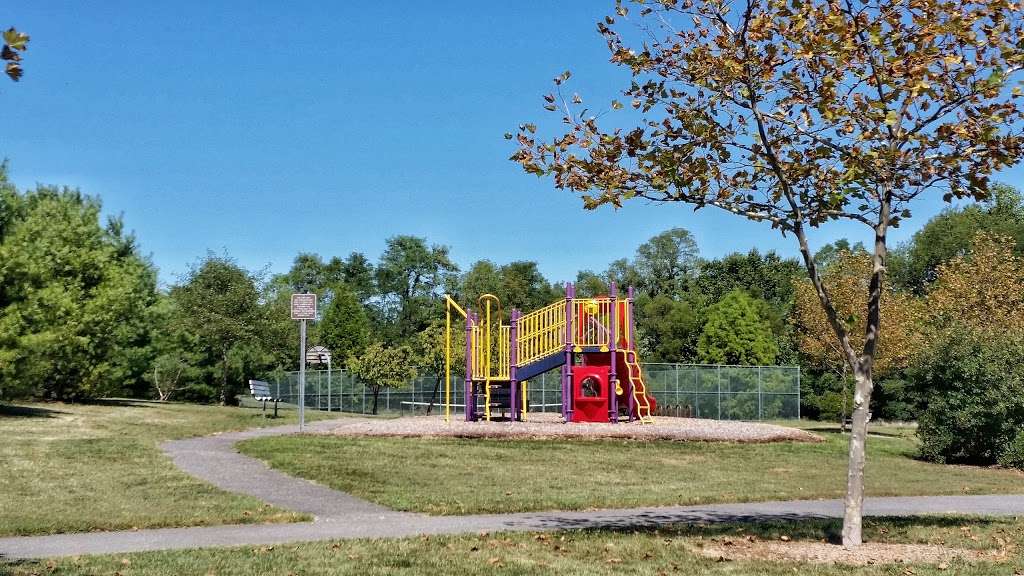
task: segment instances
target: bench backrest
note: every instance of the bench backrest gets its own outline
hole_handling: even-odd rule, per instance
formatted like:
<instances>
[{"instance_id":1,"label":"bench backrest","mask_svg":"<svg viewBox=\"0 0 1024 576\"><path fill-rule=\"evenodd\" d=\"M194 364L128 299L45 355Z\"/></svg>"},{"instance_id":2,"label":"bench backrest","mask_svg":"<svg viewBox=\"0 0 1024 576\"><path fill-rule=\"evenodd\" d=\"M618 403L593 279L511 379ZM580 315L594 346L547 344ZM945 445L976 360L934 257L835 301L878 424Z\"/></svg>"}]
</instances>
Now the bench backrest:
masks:
<instances>
[{"instance_id":1,"label":"bench backrest","mask_svg":"<svg viewBox=\"0 0 1024 576\"><path fill-rule=\"evenodd\" d=\"M250 391L255 400L274 399L271 393L270 384L264 381L254 380L249 380Z\"/></svg>"}]
</instances>

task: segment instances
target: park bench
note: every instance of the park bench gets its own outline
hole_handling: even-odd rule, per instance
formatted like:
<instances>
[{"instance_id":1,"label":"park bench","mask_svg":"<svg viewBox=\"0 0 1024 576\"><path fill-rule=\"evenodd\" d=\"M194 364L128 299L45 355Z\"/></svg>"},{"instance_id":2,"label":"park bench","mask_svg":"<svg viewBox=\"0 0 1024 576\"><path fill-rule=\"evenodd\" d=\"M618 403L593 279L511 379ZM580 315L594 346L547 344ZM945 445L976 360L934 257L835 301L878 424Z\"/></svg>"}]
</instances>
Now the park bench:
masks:
<instances>
[{"instance_id":1,"label":"park bench","mask_svg":"<svg viewBox=\"0 0 1024 576\"><path fill-rule=\"evenodd\" d=\"M278 418L278 404L281 399L271 394L270 384L264 381L254 380L249 380L250 391L254 399L263 403L263 412L265 413L268 400L274 402L274 418Z\"/></svg>"}]
</instances>

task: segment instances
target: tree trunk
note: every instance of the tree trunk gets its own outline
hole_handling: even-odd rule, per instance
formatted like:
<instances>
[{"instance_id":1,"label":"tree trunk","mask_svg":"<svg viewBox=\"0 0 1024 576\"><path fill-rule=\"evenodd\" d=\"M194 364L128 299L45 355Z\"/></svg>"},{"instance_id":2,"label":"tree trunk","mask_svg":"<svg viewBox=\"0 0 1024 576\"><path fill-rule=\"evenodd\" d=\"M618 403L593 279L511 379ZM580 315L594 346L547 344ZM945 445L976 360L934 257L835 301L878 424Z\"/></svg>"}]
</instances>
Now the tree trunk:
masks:
<instances>
[{"instance_id":1,"label":"tree trunk","mask_svg":"<svg viewBox=\"0 0 1024 576\"><path fill-rule=\"evenodd\" d=\"M374 415L378 415L378 401L380 390L381 390L379 386L372 386L373 394L373 400L371 413Z\"/></svg>"},{"instance_id":2,"label":"tree trunk","mask_svg":"<svg viewBox=\"0 0 1024 576\"><path fill-rule=\"evenodd\" d=\"M430 400L425 414L430 415L436 401L440 386L442 378L441 376L437 376Z\"/></svg>"},{"instance_id":3,"label":"tree trunk","mask_svg":"<svg viewBox=\"0 0 1024 576\"><path fill-rule=\"evenodd\" d=\"M844 548L853 548L862 544L862 516L863 512L865 453L870 400L873 384L871 373L859 365L854 370L855 387L851 431L849 441L847 491L845 502L842 538Z\"/></svg>"},{"instance_id":4,"label":"tree trunk","mask_svg":"<svg viewBox=\"0 0 1024 576\"><path fill-rule=\"evenodd\" d=\"M229 365L227 352L225 351L222 355L222 375L221 398L221 405L226 406L232 405L229 401L230 393L228 379L229 381Z\"/></svg>"}]
</instances>

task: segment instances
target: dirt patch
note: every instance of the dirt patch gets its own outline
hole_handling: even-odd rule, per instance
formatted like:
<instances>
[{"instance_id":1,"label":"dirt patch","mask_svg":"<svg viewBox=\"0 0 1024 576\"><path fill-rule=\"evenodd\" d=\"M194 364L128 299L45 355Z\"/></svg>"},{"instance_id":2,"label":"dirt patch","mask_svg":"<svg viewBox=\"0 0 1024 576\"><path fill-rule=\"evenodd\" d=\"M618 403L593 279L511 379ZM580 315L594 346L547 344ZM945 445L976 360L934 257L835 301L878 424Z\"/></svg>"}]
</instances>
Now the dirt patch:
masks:
<instances>
[{"instance_id":1,"label":"dirt patch","mask_svg":"<svg viewBox=\"0 0 1024 576\"><path fill-rule=\"evenodd\" d=\"M803 430L763 423L668 417L657 417L652 425L637 422L603 423L564 423L559 414L532 414L527 422L469 422L453 417L451 422L445 423L443 416L418 416L393 419L371 419L353 418L325 433L343 436L494 438L577 439L625 439L648 440L751 442L776 442L783 441L818 442L823 440L820 436Z\"/></svg>"},{"instance_id":2,"label":"dirt patch","mask_svg":"<svg viewBox=\"0 0 1024 576\"><path fill-rule=\"evenodd\" d=\"M713 539L701 542L693 547L694 552L705 557L723 561L746 560L779 561L818 564L837 564L859 566L882 564L931 564L943 569L948 568L953 562L1000 561L999 554L992 552L954 548L939 545L917 544L866 543L852 550L846 550L841 545L822 542L794 541L767 541L749 537L734 539Z\"/></svg>"}]
</instances>

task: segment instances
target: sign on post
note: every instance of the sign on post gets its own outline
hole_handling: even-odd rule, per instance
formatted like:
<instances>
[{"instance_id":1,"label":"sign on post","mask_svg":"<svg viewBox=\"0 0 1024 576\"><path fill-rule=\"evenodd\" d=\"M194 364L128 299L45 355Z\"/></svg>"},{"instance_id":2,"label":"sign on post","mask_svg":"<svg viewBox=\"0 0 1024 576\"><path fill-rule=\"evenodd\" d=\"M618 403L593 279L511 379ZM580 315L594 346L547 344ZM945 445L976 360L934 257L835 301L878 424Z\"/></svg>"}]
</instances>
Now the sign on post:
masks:
<instances>
[{"instance_id":1,"label":"sign on post","mask_svg":"<svg viewBox=\"0 0 1024 576\"><path fill-rule=\"evenodd\" d=\"M306 356L306 321L311 320L316 320L316 311L317 297L315 293L291 294L291 319L300 321L300 358L298 406L299 420L299 430L304 431L305 378Z\"/></svg>"},{"instance_id":2,"label":"sign on post","mask_svg":"<svg viewBox=\"0 0 1024 576\"><path fill-rule=\"evenodd\" d=\"M317 295L314 293L292 294L291 299L291 318L294 320L316 320Z\"/></svg>"},{"instance_id":3,"label":"sign on post","mask_svg":"<svg viewBox=\"0 0 1024 576\"><path fill-rule=\"evenodd\" d=\"M308 364L330 364L331 354L326 347L317 345L309 348L306 354L306 360Z\"/></svg>"}]
</instances>

